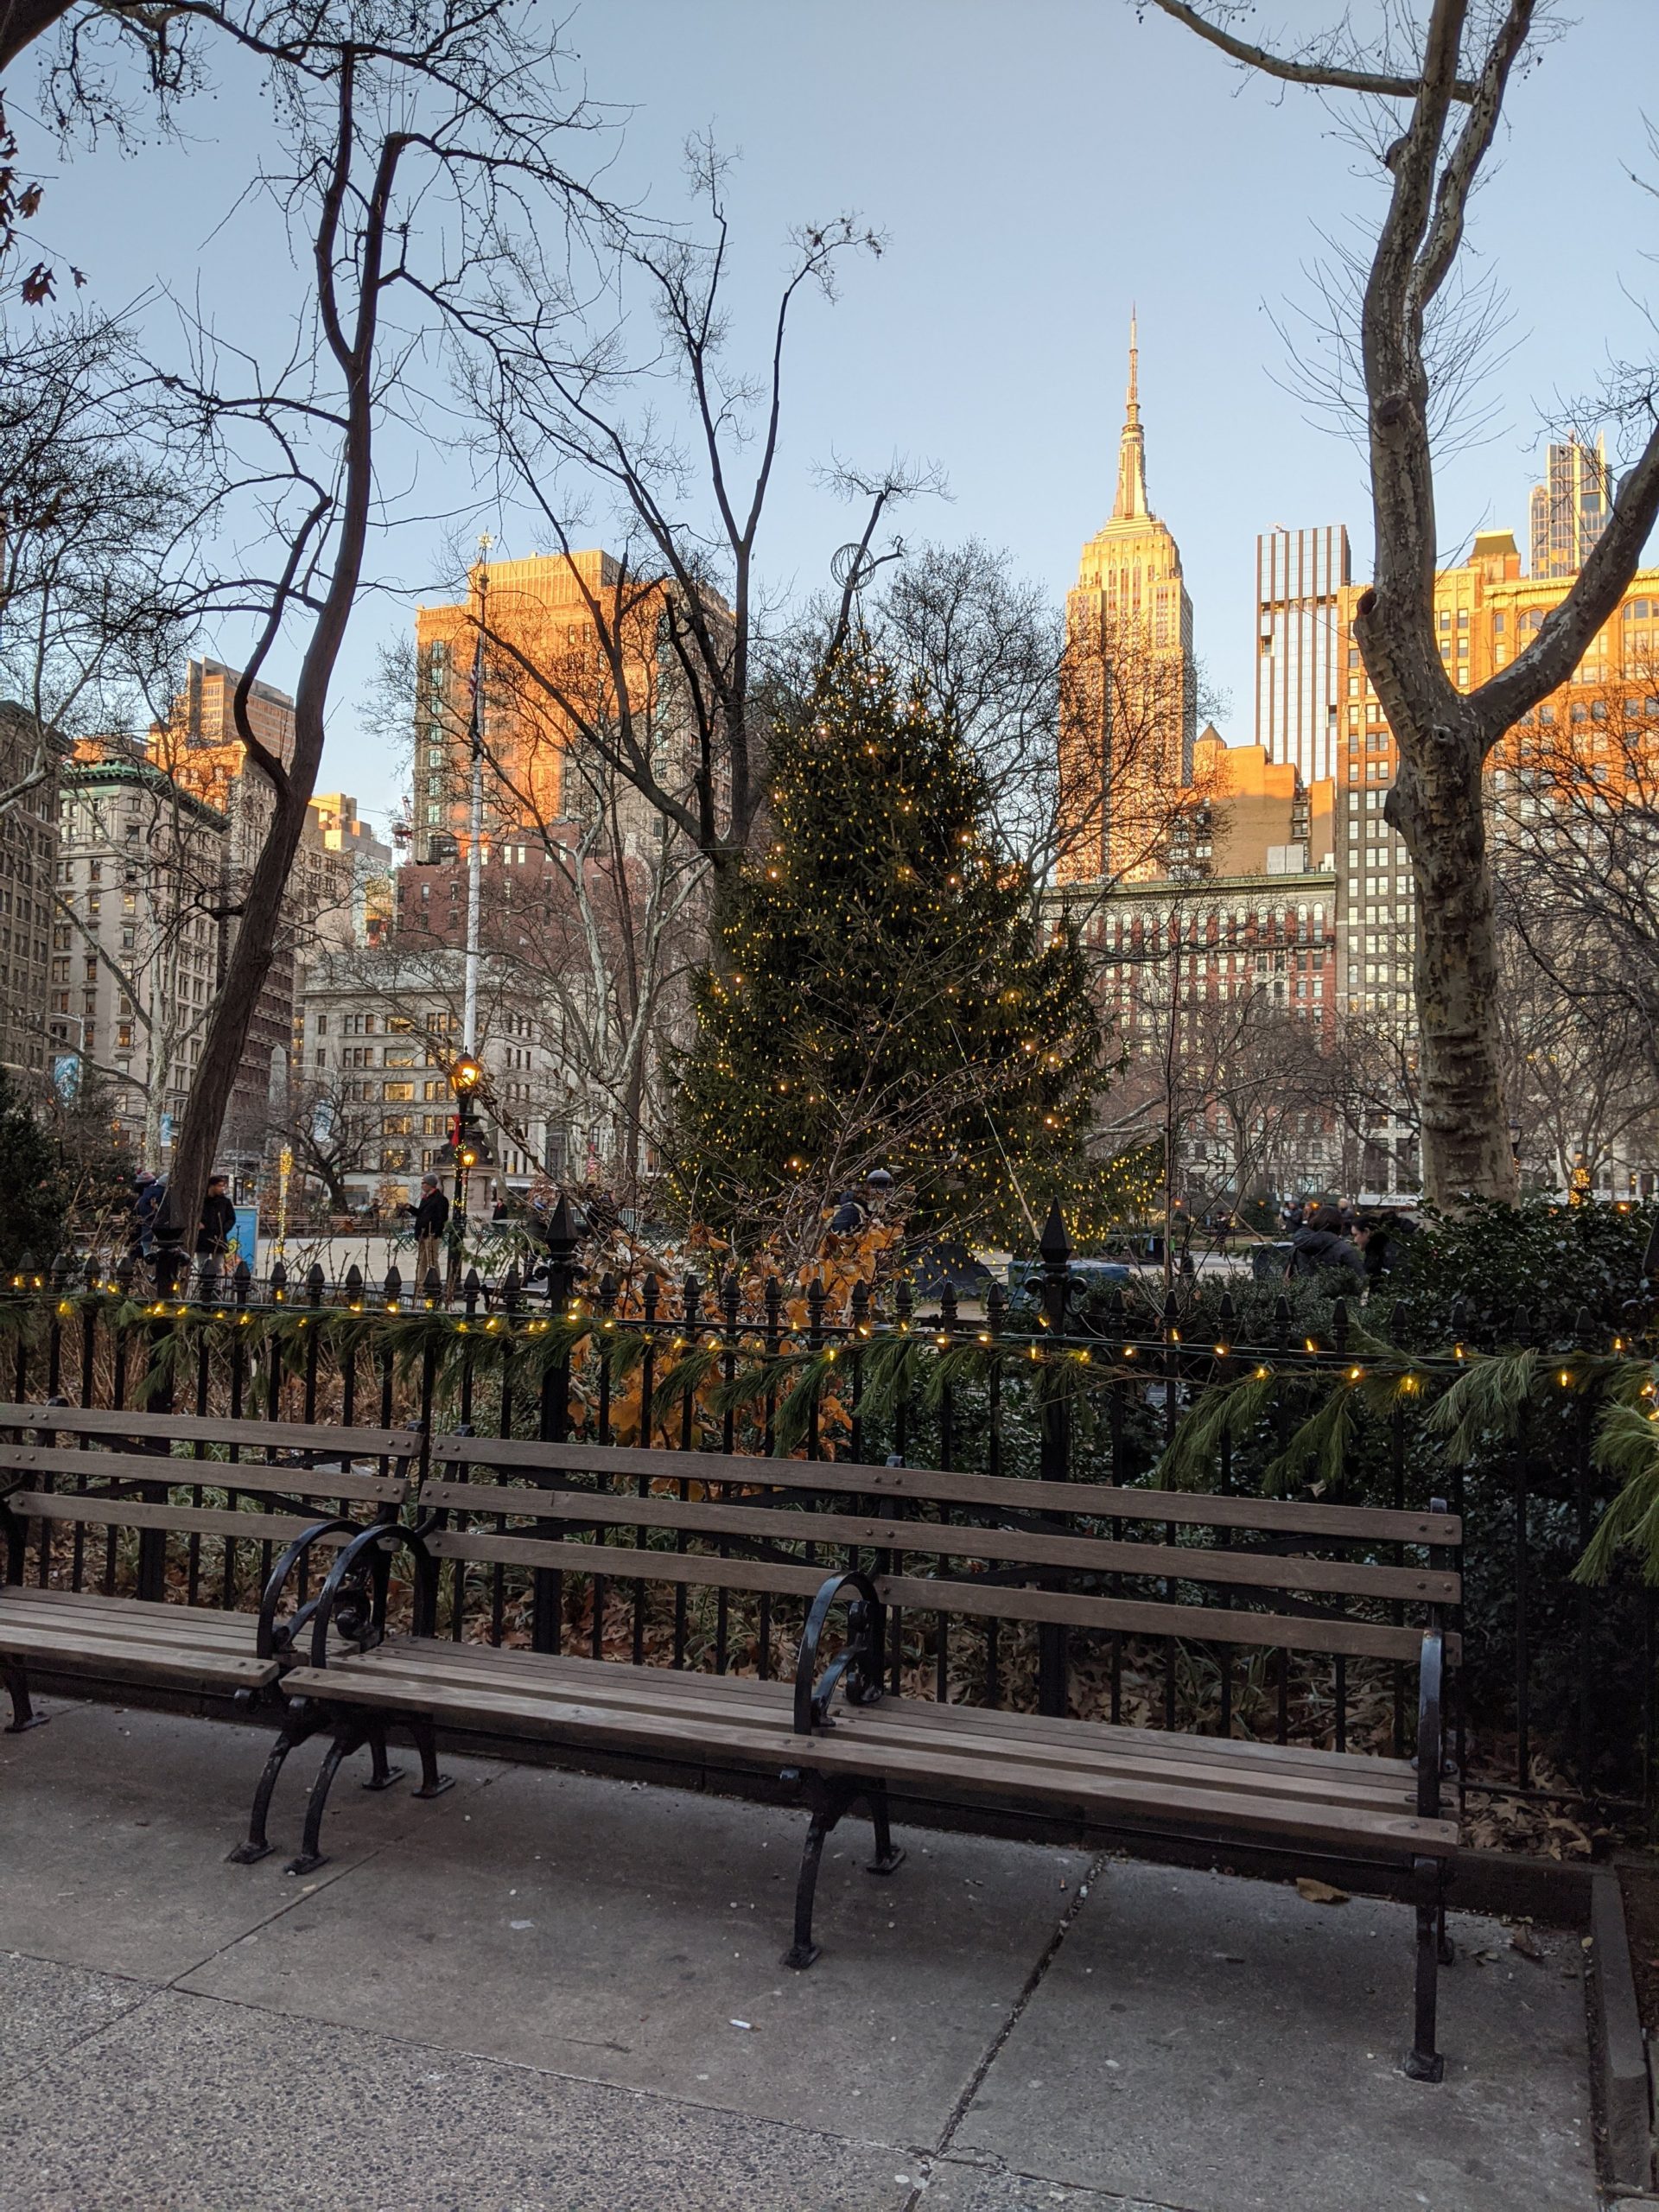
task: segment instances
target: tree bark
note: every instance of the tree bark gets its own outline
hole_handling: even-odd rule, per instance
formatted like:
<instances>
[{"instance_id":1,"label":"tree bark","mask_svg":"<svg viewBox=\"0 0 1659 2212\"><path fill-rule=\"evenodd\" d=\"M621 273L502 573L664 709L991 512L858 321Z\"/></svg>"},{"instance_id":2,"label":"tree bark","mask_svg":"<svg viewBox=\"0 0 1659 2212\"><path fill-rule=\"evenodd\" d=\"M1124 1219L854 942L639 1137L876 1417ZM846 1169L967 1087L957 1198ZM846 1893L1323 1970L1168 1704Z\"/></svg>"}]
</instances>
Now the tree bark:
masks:
<instances>
[{"instance_id":1,"label":"tree bark","mask_svg":"<svg viewBox=\"0 0 1659 2212\"><path fill-rule=\"evenodd\" d=\"M24 51L70 12L72 0L0 0L0 73L5 70Z\"/></svg>"},{"instance_id":2,"label":"tree bark","mask_svg":"<svg viewBox=\"0 0 1659 2212\"><path fill-rule=\"evenodd\" d=\"M410 141L395 131L380 143L374 176L347 244L341 240L356 145L356 55L348 47L339 62L339 113L332 171L325 183L314 243L318 300L328 346L342 373L345 403L339 524L332 571L303 655L295 697L295 751L285 772L255 737L246 710L252 677L275 636L293 580L322 508L296 533L265 630L236 691L235 719L246 756L264 770L273 790L273 814L246 888L238 928L189 1094L165 1206L166 1242L193 1246L213 1162L259 994L272 963L285 891L321 760L327 697L361 575L373 483L373 376L382 268L391 196L399 160ZM357 297L349 335L340 310L339 273L355 246Z\"/></svg>"},{"instance_id":3,"label":"tree bark","mask_svg":"<svg viewBox=\"0 0 1659 2212\"><path fill-rule=\"evenodd\" d=\"M1487 861L1484 790L1484 747L1474 726L1437 726L1402 747L1401 776L1385 810L1405 839L1413 861L1417 922L1414 976L1421 1054L1421 1110L1424 1189L1440 1205L1471 1195L1513 1200L1516 1178L1501 1079L1496 911L1492 875Z\"/></svg>"}]
</instances>

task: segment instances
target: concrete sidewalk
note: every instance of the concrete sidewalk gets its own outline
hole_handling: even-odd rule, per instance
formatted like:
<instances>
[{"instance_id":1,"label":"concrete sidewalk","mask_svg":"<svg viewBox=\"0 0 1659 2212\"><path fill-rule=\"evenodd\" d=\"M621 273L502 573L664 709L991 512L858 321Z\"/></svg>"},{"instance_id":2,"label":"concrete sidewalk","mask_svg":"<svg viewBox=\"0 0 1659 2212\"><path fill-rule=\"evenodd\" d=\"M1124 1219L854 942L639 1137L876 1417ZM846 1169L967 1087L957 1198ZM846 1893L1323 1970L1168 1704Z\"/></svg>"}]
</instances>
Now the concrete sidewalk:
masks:
<instances>
[{"instance_id":1,"label":"concrete sidewalk","mask_svg":"<svg viewBox=\"0 0 1659 2212\"><path fill-rule=\"evenodd\" d=\"M834 1837L819 1895L820 1963L803 1976L780 1967L804 1815L636 1784L482 1762L447 1762L461 1785L433 1804L338 1787L329 1811L330 1862L304 1882L284 1876L316 1750L292 1758L272 1821L279 1853L251 1869L228 1865L266 1746L263 1732L52 1700L50 1727L0 1741L0 2198L3 2212L297 2212L348 2204L360 2212L1589 2212L1595 2202L1580 1943L1545 1933L1541 1964L1513 1951L1501 1926L1457 1918L1460 1964L1443 1979L1444 2085L1407 2082L1410 1916L1395 1904L1316 1905L1279 1886L974 1837L909 1831L910 1859L890 1881L868 1878L855 1825Z\"/></svg>"}]
</instances>

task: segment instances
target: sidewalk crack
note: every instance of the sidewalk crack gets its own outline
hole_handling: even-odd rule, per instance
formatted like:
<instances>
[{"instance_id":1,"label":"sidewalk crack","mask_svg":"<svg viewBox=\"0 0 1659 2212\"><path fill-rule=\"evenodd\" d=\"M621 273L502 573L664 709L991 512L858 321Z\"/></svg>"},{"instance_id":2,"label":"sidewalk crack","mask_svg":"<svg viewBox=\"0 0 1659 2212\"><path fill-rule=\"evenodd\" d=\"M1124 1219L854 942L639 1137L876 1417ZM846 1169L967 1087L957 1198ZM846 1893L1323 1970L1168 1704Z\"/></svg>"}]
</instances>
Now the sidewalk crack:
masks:
<instances>
[{"instance_id":1,"label":"sidewalk crack","mask_svg":"<svg viewBox=\"0 0 1659 2212\"><path fill-rule=\"evenodd\" d=\"M990 2042L953 2107L934 2150L927 2155L933 2160L948 2158L956 2135L996 2060L1040 1986L1096 1883L1109 1863L1109 1854L1103 1851L1095 1855L1001 2026ZM918 2212L927 2184L925 2179L911 2191L900 2212Z\"/></svg>"}]
</instances>

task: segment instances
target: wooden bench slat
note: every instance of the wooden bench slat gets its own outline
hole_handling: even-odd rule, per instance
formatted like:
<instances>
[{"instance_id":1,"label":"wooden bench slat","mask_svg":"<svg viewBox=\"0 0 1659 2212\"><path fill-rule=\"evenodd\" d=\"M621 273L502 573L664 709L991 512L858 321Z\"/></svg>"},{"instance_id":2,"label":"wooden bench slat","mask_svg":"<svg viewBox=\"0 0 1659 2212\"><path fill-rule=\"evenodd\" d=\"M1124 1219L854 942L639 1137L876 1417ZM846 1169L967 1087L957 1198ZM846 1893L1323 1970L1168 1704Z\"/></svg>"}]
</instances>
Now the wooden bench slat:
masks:
<instances>
[{"instance_id":1,"label":"wooden bench slat","mask_svg":"<svg viewBox=\"0 0 1659 2212\"><path fill-rule=\"evenodd\" d=\"M637 1669L626 1663L442 1637L417 1638L398 1634L375 1649L377 1665L461 1682L490 1678L510 1668L516 1679L588 1687L611 1677L627 1685L640 1678L647 1687L627 1694L726 1707L776 1709L792 1719L793 1682L651 1665ZM1234 1737L1188 1736L1106 1721L1041 1716L969 1704L946 1704L889 1696L875 1709L886 1717L902 1713L907 1726L1032 1737L1063 1744L1073 1741L1080 1726L1129 1745L1141 1757L1205 1755L1267 1772L1281 1769L1298 1775L1344 1774L1359 1759L1382 1786L1415 1794L1415 1768L1407 1760Z\"/></svg>"},{"instance_id":2,"label":"wooden bench slat","mask_svg":"<svg viewBox=\"0 0 1659 2212\"><path fill-rule=\"evenodd\" d=\"M872 1577L887 1603L926 1611L1046 1622L1209 1643L1221 1643L1416 1661L1421 1652L1419 1630L1325 1616L1294 1616L1029 1590L976 1579ZM739 1560L709 1555L442 1531L427 1538L428 1549L437 1558L556 1568L617 1579L814 1595L831 1568ZM1447 1655L1457 1656L1457 1638L1446 1637Z\"/></svg>"},{"instance_id":3,"label":"wooden bench slat","mask_svg":"<svg viewBox=\"0 0 1659 2212\"><path fill-rule=\"evenodd\" d=\"M22 1493L6 1500L10 1509L22 1518L65 1522L156 1529L233 1538L255 1542L288 1543L318 1525L318 1519L277 1513L238 1513L228 1510L182 1506L61 1493ZM335 1547L352 1540L349 1535L334 1532L319 1538L319 1546Z\"/></svg>"},{"instance_id":4,"label":"wooden bench slat","mask_svg":"<svg viewBox=\"0 0 1659 2212\"><path fill-rule=\"evenodd\" d=\"M493 1722L516 1732L584 1737L625 1748L644 1746L683 1754L689 1743L704 1756L768 1767L777 1764L866 1774L879 1771L892 1783L963 1789L975 1797L1050 1798L1104 1819L1185 1820L1225 1833L1249 1830L1385 1850L1392 1856L1450 1855L1457 1845L1456 1823L1422 1821L1409 1814L1222 1791L1109 1774L1081 1774L1052 1766L942 1752L921 1746L881 1747L879 1759L849 1732L802 1737L747 1726L704 1725L689 1736L668 1713L607 1708L480 1685L448 1687L397 1676L371 1653L319 1669L297 1668L283 1679L287 1693L381 1705L390 1709L429 1713L455 1726L489 1729Z\"/></svg>"},{"instance_id":5,"label":"wooden bench slat","mask_svg":"<svg viewBox=\"0 0 1659 2212\"><path fill-rule=\"evenodd\" d=\"M1122 1488L1087 1481L1054 1483L936 1470L624 1447L571 1445L444 1435L434 1439L429 1465L454 1463L669 1482L727 1483L875 1496L888 1495L999 1508L1283 1532L1324 1537L1453 1547L1462 1540L1459 1516L1364 1507Z\"/></svg>"},{"instance_id":6,"label":"wooden bench slat","mask_svg":"<svg viewBox=\"0 0 1659 2212\"><path fill-rule=\"evenodd\" d=\"M209 1650L205 1645L170 1647L137 1637L124 1638L111 1627L89 1625L79 1630L29 1621L12 1623L4 1606L0 1605L0 1650L68 1671L107 1674L210 1687L226 1683L251 1688L274 1681L279 1670L275 1661L261 1661L253 1655Z\"/></svg>"},{"instance_id":7,"label":"wooden bench slat","mask_svg":"<svg viewBox=\"0 0 1659 2212\"><path fill-rule=\"evenodd\" d=\"M1376 1773L1369 1759L1350 1757L1302 1766L1263 1764L1235 1758L1226 1739L1168 1736L1087 1721L1071 1721L1062 1736L1033 1734L1014 1727L993 1736L972 1728L972 1707L927 1708L944 1717L938 1724L922 1719L915 1700L884 1700L871 1708L836 1707L836 1733L855 1729L861 1738L885 1746L922 1743L924 1748L1054 1764L1089 1772L1149 1773L1231 1790L1268 1791L1287 1798L1410 1810L1414 1803L1415 1776L1407 1765ZM722 1678L571 1659L556 1671L521 1650L484 1648L486 1664L454 1659L458 1648L442 1638L396 1638L375 1650L375 1672L436 1688L495 1687L580 1705L657 1714L693 1742L706 1726L741 1716L741 1725L793 1733L792 1685L753 1685L769 1694L735 1700L725 1694Z\"/></svg>"},{"instance_id":8,"label":"wooden bench slat","mask_svg":"<svg viewBox=\"0 0 1659 2212\"><path fill-rule=\"evenodd\" d=\"M1453 1605L1459 1599L1459 1577L1435 1570L1139 1543L1084 1536L799 1511L791 1508L714 1504L669 1498L454 1483L432 1477L420 1489L421 1507L569 1522L600 1527L650 1526L701 1533L749 1535L780 1543L829 1542L909 1554L982 1559L1248 1586Z\"/></svg>"},{"instance_id":9,"label":"wooden bench slat","mask_svg":"<svg viewBox=\"0 0 1659 2212\"><path fill-rule=\"evenodd\" d=\"M327 1452L349 1451L359 1456L417 1457L424 1438L416 1430L287 1422L155 1411L36 1405L0 1402L0 1431L26 1427L72 1434L131 1436Z\"/></svg>"},{"instance_id":10,"label":"wooden bench slat","mask_svg":"<svg viewBox=\"0 0 1659 2212\"><path fill-rule=\"evenodd\" d=\"M28 1586L0 1585L0 1616L10 1621L29 1620L42 1626L73 1618L95 1624L105 1619L119 1625L119 1632L172 1643L217 1644L251 1653L256 1640L257 1614L92 1592L31 1589Z\"/></svg>"},{"instance_id":11,"label":"wooden bench slat","mask_svg":"<svg viewBox=\"0 0 1659 2212\"><path fill-rule=\"evenodd\" d=\"M0 1479L9 1469L22 1474L59 1474L128 1483L155 1483L171 1487L206 1487L257 1494L317 1496L401 1503L409 1493L409 1478L400 1475L366 1474L339 1470L277 1466L267 1463L187 1459L168 1455L16 1446L0 1450Z\"/></svg>"}]
</instances>

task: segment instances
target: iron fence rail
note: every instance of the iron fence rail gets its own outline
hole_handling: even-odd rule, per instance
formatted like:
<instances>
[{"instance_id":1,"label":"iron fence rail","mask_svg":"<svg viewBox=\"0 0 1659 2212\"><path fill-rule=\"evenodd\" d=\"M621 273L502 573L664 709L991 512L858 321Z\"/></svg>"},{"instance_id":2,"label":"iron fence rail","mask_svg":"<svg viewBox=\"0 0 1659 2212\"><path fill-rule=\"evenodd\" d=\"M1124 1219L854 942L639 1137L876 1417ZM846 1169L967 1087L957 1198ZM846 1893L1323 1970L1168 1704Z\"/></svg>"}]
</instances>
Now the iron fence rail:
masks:
<instances>
[{"instance_id":1,"label":"iron fence rail","mask_svg":"<svg viewBox=\"0 0 1659 2212\"><path fill-rule=\"evenodd\" d=\"M14 1277L0 1300L16 1402L176 1410L223 1422L222 1446L196 1440L176 1465L179 1487L233 1489L238 1425L257 1420L379 1427L668 1449L685 1458L684 1497L708 1451L754 1458L756 1493L768 1456L905 1462L1072 1485L1077 1502L1065 1521L1120 1540L1125 1529L1098 1494L1141 1483L1205 1395L1248 1372L1303 1382L1350 1360L1349 1317L1339 1301L1320 1340L1294 1340L1282 1302L1269 1343L1185 1340L1180 1301L1120 1300L1089 1328L1079 1321L1063 1238L1033 1270L1037 1326L1011 1331L1001 1287L969 1318L949 1290L923 1312L905 1287L743 1284L734 1272L669 1287L650 1274L635 1289L603 1276L582 1295L573 1247L553 1251L546 1286L529 1294L513 1270L493 1289L470 1274L451 1302L432 1279L413 1296L395 1267L380 1285L247 1271L181 1289L147 1281L131 1260ZM1469 1789L1577 1803L1605 1819L1654 1810L1656 1611L1635 1577L1595 1590L1568 1580L1609 1491L1592 1458L1592 1404L1581 1396L1567 1426L1530 1427L1465 1466L1452 1467L1403 1401L1357 1433L1334 1494L1418 1511L1442 1495L1464 1521L1460 1761ZM995 1616L901 1627L891 1671L908 1693L1094 1711L1115 1722L1202 1727L1408 1754L1412 1719L1403 1666L1333 1657L1317 1665L1214 1638L1138 1638L1000 1622ZM589 1579L473 1572L453 1560L439 1631L687 1666L775 1672L794 1618L791 1603L728 1592L652 1595L648 1575ZM165 1532L149 1532L127 1558L112 1537L77 1527L43 1537L31 1573L73 1587L162 1589L170 1571L188 1601L257 1606L260 1583L227 1541L220 1572L205 1567L197 1538L172 1554ZM1217 1496L1255 1488L1262 1461L1223 1434L1214 1459ZM1056 1387L1066 1361L1109 1368L1097 1389ZM1290 1390L1274 1407L1269 1442L1282 1451L1293 1421ZM1250 1601L1225 1584L1205 1593L1217 1615ZM790 1407L791 1358L810 1378L809 1405ZM780 1503L823 1510L823 1495L793 1488ZM1139 1586L1121 1572L1102 1584L1116 1593ZM1224 1549L1233 1539L1224 1522L1204 1538ZM1376 1548L1380 1561L1405 1563L1398 1544Z\"/></svg>"}]
</instances>

